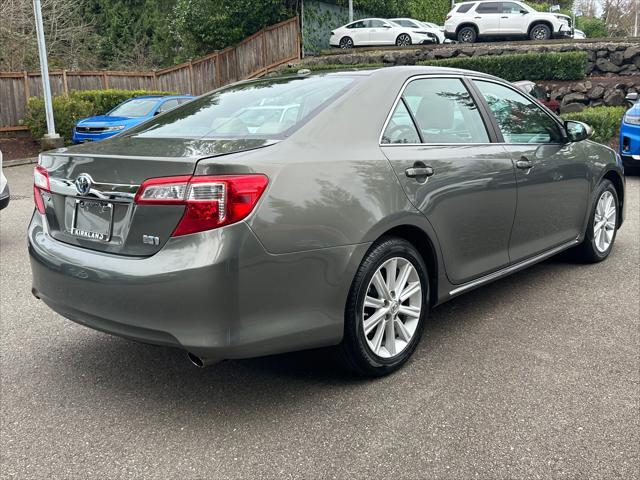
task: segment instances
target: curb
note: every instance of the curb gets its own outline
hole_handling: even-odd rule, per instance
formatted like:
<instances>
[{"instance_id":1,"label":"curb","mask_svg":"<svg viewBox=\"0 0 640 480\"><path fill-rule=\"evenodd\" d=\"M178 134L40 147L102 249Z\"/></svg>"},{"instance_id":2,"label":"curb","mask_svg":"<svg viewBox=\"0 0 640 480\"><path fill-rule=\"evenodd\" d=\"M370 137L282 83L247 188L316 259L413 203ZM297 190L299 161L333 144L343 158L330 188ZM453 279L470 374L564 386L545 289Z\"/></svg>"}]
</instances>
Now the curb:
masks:
<instances>
[{"instance_id":1,"label":"curb","mask_svg":"<svg viewBox=\"0 0 640 480\"><path fill-rule=\"evenodd\" d=\"M17 159L9 160L3 160L3 168L6 167L11 167L30 164L34 164L38 162L38 157L30 157L28 158Z\"/></svg>"}]
</instances>

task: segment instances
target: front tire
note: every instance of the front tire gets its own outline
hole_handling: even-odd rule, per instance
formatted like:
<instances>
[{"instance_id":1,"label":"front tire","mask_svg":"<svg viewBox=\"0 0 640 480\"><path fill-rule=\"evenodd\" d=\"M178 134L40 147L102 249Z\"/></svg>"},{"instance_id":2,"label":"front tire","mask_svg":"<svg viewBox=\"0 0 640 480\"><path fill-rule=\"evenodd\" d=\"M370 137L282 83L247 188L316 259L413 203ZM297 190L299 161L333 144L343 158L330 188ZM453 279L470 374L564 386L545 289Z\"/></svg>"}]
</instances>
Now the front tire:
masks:
<instances>
[{"instance_id":1,"label":"front tire","mask_svg":"<svg viewBox=\"0 0 640 480\"><path fill-rule=\"evenodd\" d=\"M468 26L460 29L457 36L459 43L474 43L477 39L477 33L475 28Z\"/></svg>"},{"instance_id":2,"label":"front tire","mask_svg":"<svg viewBox=\"0 0 640 480\"><path fill-rule=\"evenodd\" d=\"M538 41L547 40L551 38L551 31L550 27L544 24L537 24L532 27L529 36L531 40Z\"/></svg>"},{"instance_id":3,"label":"front tire","mask_svg":"<svg viewBox=\"0 0 640 480\"><path fill-rule=\"evenodd\" d=\"M595 202L591 209L589 222L588 222L584 240L580 245L576 247L576 252L578 259L586 263L596 263L602 261L608 257L613 247L617 231L619 211L619 202L616 190L612 182L608 180L603 180L596 191Z\"/></svg>"},{"instance_id":4,"label":"front tire","mask_svg":"<svg viewBox=\"0 0 640 480\"><path fill-rule=\"evenodd\" d=\"M407 34L401 34L397 37L396 42L396 46L410 46L412 43L411 37Z\"/></svg>"},{"instance_id":5,"label":"front tire","mask_svg":"<svg viewBox=\"0 0 640 480\"><path fill-rule=\"evenodd\" d=\"M429 284L426 265L419 253L412 244L402 238L386 237L375 243L365 256L355 276L349 294L345 311L345 323L344 338L338 349L344 365L360 374L374 377L388 374L398 369L409 359L419 342L429 309Z\"/></svg>"}]
</instances>

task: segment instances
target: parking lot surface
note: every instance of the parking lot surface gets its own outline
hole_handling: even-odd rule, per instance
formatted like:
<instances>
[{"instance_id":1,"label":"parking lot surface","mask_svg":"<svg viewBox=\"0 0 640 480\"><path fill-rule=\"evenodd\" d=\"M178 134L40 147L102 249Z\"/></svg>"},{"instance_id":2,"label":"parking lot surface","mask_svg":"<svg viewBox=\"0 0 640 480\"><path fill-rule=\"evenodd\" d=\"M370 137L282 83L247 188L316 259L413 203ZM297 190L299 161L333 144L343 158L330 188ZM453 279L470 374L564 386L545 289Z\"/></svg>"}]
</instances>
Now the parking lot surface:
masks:
<instances>
[{"instance_id":1,"label":"parking lot surface","mask_svg":"<svg viewBox=\"0 0 640 480\"><path fill-rule=\"evenodd\" d=\"M139 344L84 328L60 317L32 296L25 232L33 207L31 165L5 169L15 199L0 214L1 364L0 478L323 478L626 478L640 478L640 305L639 301L640 179L632 176L627 183L627 217L609 260L596 265L576 265L565 254L456 299L434 310L419 347L408 365L392 376L373 381L354 378L327 362L325 350L222 363L202 370L190 365L183 351Z\"/></svg>"}]
</instances>

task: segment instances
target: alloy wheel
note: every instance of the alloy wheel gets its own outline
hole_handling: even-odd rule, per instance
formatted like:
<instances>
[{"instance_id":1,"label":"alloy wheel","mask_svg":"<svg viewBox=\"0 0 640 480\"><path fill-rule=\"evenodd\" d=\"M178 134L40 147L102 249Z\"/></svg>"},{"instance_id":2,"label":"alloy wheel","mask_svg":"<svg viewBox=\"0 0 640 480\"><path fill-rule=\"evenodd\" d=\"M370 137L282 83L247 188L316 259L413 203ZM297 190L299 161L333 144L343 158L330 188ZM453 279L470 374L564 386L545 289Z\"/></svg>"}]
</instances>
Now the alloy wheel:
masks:
<instances>
[{"instance_id":1,"label":"alloy wheel","mask_svg":"<svg viewBox=\"0 0 640 480\"><path fill-rule=\"evenodd\" d=\"M422 308L422 284L416 268L408 259L401 257L393 257L385 262L377 269L368 286L362 312L363 329L367 345L372 353L380 357L387 358L395 357L403 351L411 341L419 324Z\"/></svg>"},{"instance_id":2,"label":"alloy wheel","mask_svg":"<svg viewBox=\"0 0 640 480\"><path fill-rule=\"evenodd\" d=\"M343 49L349 49L353 47L353 43L352 39L347 37L348 38L343 38L340 42L340 47Z\"/></svg>"},{"instance_id":3,"label":"alloy wheel","mask_svg":"<svg viewBox=\"0 0 640 480\"><path fill-rule=\"evenodd\" d=\"M543 40L547 39L547 29L543 26L536 26L533 31L533 35L532 35L535 40Z\"/></svg>"},{"instance_id":4,"label":"alloy wheel","mask_svg":"<svg viewBox=\"0 0 640 480\"><path fill-rule=\"evenodd\" d=\"M596 248L600 253L606 252L610 247L615 233L617 214L616 202L612 193L608 189L601 194L596 206L593 225L594 241Z\"/></svg>"},{"instance_id":5,"label":"alloy wheel","mask_svg":"<svg viewBox=\"0 0 640 480\"><path fill-rule=\"evenodd\" d=\"M397 43L398 46L407 46L411 45L411 39L409 35L405 34L401 34L398 38Z\"/></svg>"},{"instance_id":6,"label":"alloy wheel","mask_svg":"<svg viewBox=\"0 0 640 480\"><path fill-rule=\"evenodd\" d=\"M461 33L460 40L463 43L471 43L472 39L472 32L469 30L465 30Z\"/></svg>"}]
</instances>

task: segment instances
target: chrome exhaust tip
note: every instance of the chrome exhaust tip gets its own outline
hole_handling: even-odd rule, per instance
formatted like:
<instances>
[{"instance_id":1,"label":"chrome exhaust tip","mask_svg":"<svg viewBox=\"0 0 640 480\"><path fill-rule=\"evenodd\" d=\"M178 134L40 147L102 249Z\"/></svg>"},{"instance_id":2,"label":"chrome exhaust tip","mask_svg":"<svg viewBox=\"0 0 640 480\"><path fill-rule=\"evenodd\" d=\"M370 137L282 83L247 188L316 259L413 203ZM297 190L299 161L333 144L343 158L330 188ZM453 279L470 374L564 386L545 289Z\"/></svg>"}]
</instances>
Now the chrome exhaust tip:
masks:
<instances>
[{"instance_id":1,"label":"chrome exhaust tip","mask_svg":"<svg viewBox=\"0 0 640 480\"><path fill-rule=\"evenodd\" d=\"M199 368L203 368L208 366L219 362L219 359L211 358L204 358L197 355L191 352L187 352L187 356L190 362L194 365Z\"/></svg>"}]
</instances>

